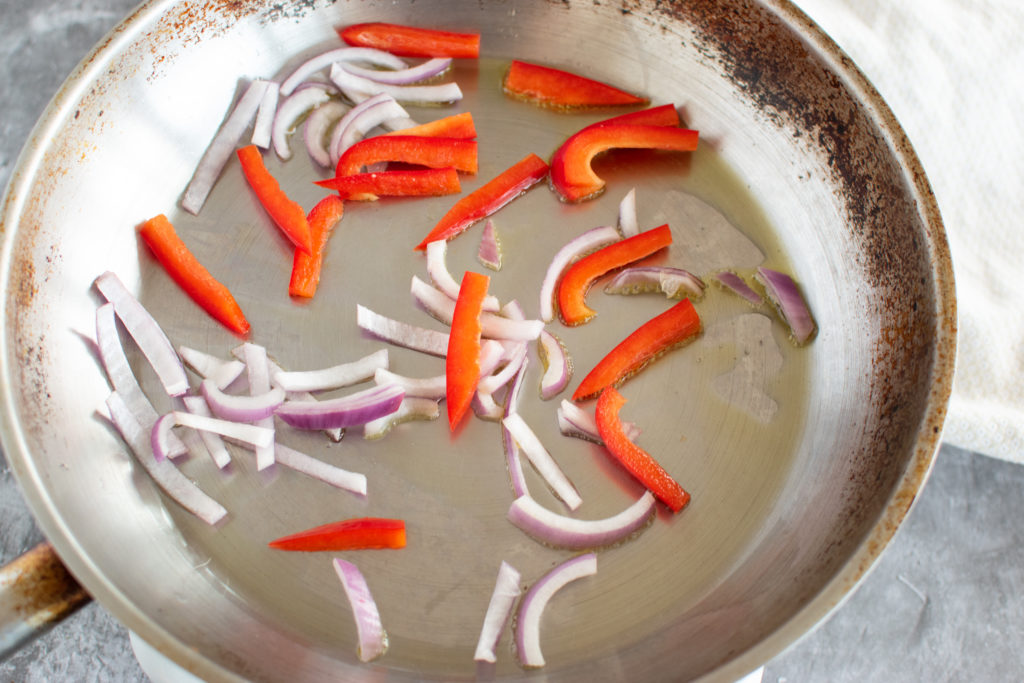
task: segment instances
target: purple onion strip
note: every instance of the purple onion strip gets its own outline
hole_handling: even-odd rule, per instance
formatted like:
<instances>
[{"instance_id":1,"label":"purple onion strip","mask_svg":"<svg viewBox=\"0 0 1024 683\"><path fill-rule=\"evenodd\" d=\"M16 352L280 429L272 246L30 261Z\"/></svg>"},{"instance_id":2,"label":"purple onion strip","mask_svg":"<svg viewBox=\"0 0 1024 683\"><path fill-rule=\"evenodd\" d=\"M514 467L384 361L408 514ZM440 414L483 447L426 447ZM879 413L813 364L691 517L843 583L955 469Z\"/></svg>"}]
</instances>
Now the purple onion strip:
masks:
<instances>
[{"instance_id":1,"label":"purple onion strip","mask_svg":"<svg viewBox=\"0 0 1024 683\"><path fill-rule=\"evenodd\" d=\"M313 392L341 388L369 380L378 369L387 369L389 364L389 355L387 349L381 349L354 361L316 370L304 371L288 371L278 370L272 373L272 383L288 392Z\"/></svg>"},{"instance_id":2,"label":"purple onion strip","mask_svg":"<svg viewBox=\"0 0 1024 683\"><path fill-rule=\"evenodd\" d=\"M544 667L545 662L540 645L540 623L541 617L549 601L559 590L572 581L597 574L597 556L591 552L573 558L555 567L531 587L521 601L517 618L516 639L516 651L523 667L534 668Z\"/></svg>"},{"instance_id":3,"label":"purple onion strip","mask_svg":"<svg viewBox=\"0 0 1024 683\"><path fill-rule=\"evenodd\" d=\"M378 369L374 375L374 380L377 385L396 384L403 388L406 398L428 398L436 401L446 399L446 376L443 374L427 378L412 378L394 373L386 369Z\"/></svg>"},{"instance_id":4,"label":"purple onion strip","mask_svg":"<svg viewBox=\"0 0 1024 683\"><path fill-rule=\"evenodd\" d=\"M223 390L236 380L245 370L245 364L235 359L225 360L212 355L189 347L179 346L178 353L184 363L203 378L212 380L218 389Z\"/></svg>"},{"instance_id":5,"label":"purple onion strip","mask_svg":"<svg viewBox=\"0 0 1024 683\"><path fill-rule=\"evenodd\" d=\"M182 411L173 411L160 417L152 428L150 438L153 455L160 461L168 456L168 436L173 426L183 426L195 429L211 431L255 448L273 445L274 431L263 427L215 418L211 418Z\"/></svg>"},{"instance_id":6,"label":"purple onion strip","mask_svg":"<svg viewBox=\"0 0 1024 683\"><path fill-rule=\"evenodd\" d=\"M723 271L716 274L716 278L717 282L728 290L740 296L753 305L758 306L763 303L761 296L755 291L738 275L730 271Z\"/></svg>"},{"instance_id":7,"label":"purple onion strip","mask_svg":"<svg viewBox=\"0 0 1024 683\"><path fill-rule=\"evenodd\" d=\"M542 400L549 400L565 389L572 377L572 364L566 349L558 338L545 329L541 334L538 341L538 350L545 366L545 371L541 378L540 391Z\"/></svg>"},{"instance_id":8,"label":"purple onion strip","mask_svg":"<svg viewBox=\"0 0 1024 683\"><path fill-rule=\"evenodd\" d=\"M589 252L606 245L617 241L621 238L618 230L610 225L591 229L571 240L557 252L549 265L542 283L540 293L540 317L545 323L554 320L554 298L555 288L562 273L573 260Z\"/></svg>"},{"instance_id":9,"label":"purple onion strip","mask_svg":"<svg viewBox=\"0 0 1024 683\"><path fill-rule=\"evenodd\" d=\"M461 100L463 95L457 83L453 82L434 85L392 85L380 83L355 75L347 71L340 64L333 64L329 73L330 80L343 91L354 90L369 95L384 93L391 95L396 101L403 102L425 104L438 104L454 102Z\"/></svg>"},{"instance_id":10,"label":"purple onion strip","mask_svg":"<svg viewBox=\"0 0 1024 683\"><path fill-rule=\"evenodd\" d=\"M764 287L767 295L791 330L793 338L798 345L806 344L813 336L816 330L816 325L809 309L797 285L789 275L759 266L756 276Z\"/></svg>"},{"instance_id":11,"label":"purple onion strip","mask_svg":"<svg viewBox=\"0 0 1024 683\"><path fill-rule=\"evenodd\" d=\"M209 431L199 430L199 435L204 443L211 458L219 469L224 469L231 461L230 454L223 441L218 434ZM193 414L205 417L213 417L206 400L200 396L186 396L182 398L184 409Z\"/></svg>"},{"instance_id":12,"label":"purple onion strip","mask_svg":"<svg viewBox=\"0 0 1024 683\"><path fill-rule=\"evenodd\" d=\"M400 58L385 51L369 48L342 47L334 49L317 55L307 60L294 70L282 83L280 89L282 95L286 96L290 94L311 75L336 63L357 61L387 68L399 70L407 67L406 62Z\"/></svg>"},{"instance_id":13,"label":"purple onion strip","mask_svg":"<svg viewBox=\"0 0 1024 683\"><path fill-rule=\"evenodd\" d=\"M493 313L483 312L480 317L483 338L519 341L531 341L539 337L545 325L541 320L516 320L499 316ZM424 309L441 322L450 325L454 312L455 302L439 290L413 275L411 289L413 297Z\"/></svg>"},{"instance_id":14,"label":"purple onion strip","mask_svg":"<svg viewBox=\"0 0 1024 683\"><path fill-rule=\"evenodd\" d=\"M605 293L614 294L633 294L654 291L663 293L670 299L688 296L698 298L704 295L705 283L698 277L683 269L661 266L639 266L623 269L604 288Z\"/></svg>"},{"instance_id":15,"label":"purple onion strip","mask_svg":"<svg viewBox=\"0 0 1024 683\"><path fill-rule=\"evenodd\" d=\"M357 305L357 325L362 329L380 340L399 346L431 355L442 357L446 357L449 337L447 333L416 326L392 319L379 314L361 305Z\"/></svg>"},{"instance_id":16,"label":"purple onion strip","mask_svg":"<svg viewBox=\"0 0 1024 683\"><path fill-rule=\"evenodd\" d=\"M266 85L254 122L251 143L263 149L269 148L271 143L272 129L279 99L280 87L278 83L271 81Z\"/></svg>"},{"instance_id":17,"label":"purple onion strip","mask_svg":"<svg viewBox=\"0 0 1024 683\"><path fill-rule=\"evenodd\" d=\"M516 498L528 494L522 463L519 446L507 428L503 424L502 429L502 435L506 458L506 464L509 475L511 487ZM529 358L525 357L522 364L507 393L505 404L505 418L517 413L527 368L529 364Z\"/></svg>"},{"instance_id":18,"label":"purple onion strip","mask_svg":"<svg viewBox=\"0 0 1024 683\"><path fill-rule=\"evenodd\" d=\"M484 619L473 660L495 663L496 657L495 650L512 614L515 601L521 593L520 583L521 575L517 570L506 562L502 560Z\"/></svg>"},{"instance_id":19,"label":"purple onion strip","mask_svg":"<svg viewBox=\"0 0 1024 683\"><path fill-rule=\"evenodd\" d=\"M357 655L362 662L373 661L387 650L387 636L382 624L377 606L363 575L354 564L339 558L334 558L333 564L352 609L358 637Z\"/></svg>"},{"instance_id":20,"label":"purple onion strip","mask_svg":"<svg viewBox=\"0 0 1024 683\"><path fill-rule=\"evenodd\" d=\"M246 365L250 396L255 397L271 394L270 365L265 347L247 342L241 346L243 359ZM275 457L275 450L272 443L267 445L256 446L257 471L262 471L273 465ZM272 413L267 415L254 415L251 419L259 426L273 431L276 427ZM216 407L211 404L211 408L216 414Z\"/></svg>"},{"instance_id":21,"label":"purple onion strip","mask_svg":"<svg viewBox=\"0 0 1024 683\"><path fill-rule=\"evenodd\" d=\"M436 420L439 416L439 410L438 401L433 399L406 396L401 402L397 410L389 414L367 422L364 426L364 438L368 440L375 440L384 437L396 426L404 422L415 420Z\"/></svg>"},{"instance_id":22,"label":"purple onion strip","mask_svg":"<svg viewBox=\"0 0 1024 683\"><path fill-rule=\"evenodd\" d=\"M513 413L502 420L502 424L506 428L538 472L568 509L574 510L583 502L577 490L547 450L533 431L518 413Z\"/></svg>"},{"instance_id":23,"label":"purple onion strip","mask_svg":"<svg viewBox=\"0 0 1024 683\"><path fill-rule=\"evenodd\" d=\"M502 254L500 243L494 223L492 219L487 219L482 234L477 256L479 262L483 265L495 271L500 271L502 264Z\"/></svg>"},{"instance_id":24,"label":"purple onion strip","mask_svg":"<svg viewBox=\"0 0 1024 683\"><path fill-rule=\"evenodd\" d=\"M618 228L624 238L639 234L639 227L637 215L636 200L635 195L636 193L635 188L629 191L620 203L618 214Z\"/></svg>"},{"instance_id":25,"label":"purple onion strip","mask_svg":"<svg viewBox=\"0 0 1024 683\"><path fill-rule=\"evenodd\" d=\"M277 156L282 160L287 160L291 158L292 154L288 139L289 132L295 128L297 120L305 113L329 101L330 96L326 85L315 85L311 84L294 92L279 104L272 129L272 143Z\"/></svg>"},{"instance_id":26,"label":"purple onion strip","mask_svg":"<svg viewBox=\"0 0 1024 683\"><path fill-rule=\"evenodd\" d=\"M300 401L287 401L279 407L276 414L289 425L300 429L319 430L331 428L340 428L363 424L396 411L399 407L404 396L404 390L396 385L384 385L374 387L349 395L327 400L310 402Z\"/></svg>"},{"instance_id":27,"label":"purple onion strip","mask_svg":"<svg viewBox=\"0 0 1024 683\"><path fill-rule=\"evenodd\" d=\"M382 93L373 96L356 105L340 119L334 128L328 147L332 163L336 165L342 154L371 130L387 121L408 116L407 112L388 94Z\"/></svg>"},{"instance_id":28,"label":"purple onion strip","mask_svg":"<svg viewBox=\"0 0 1024 683\"><path fill-rule=\"evenodd\" d=\"M307 118L303 127L303 140L310 157L323 168L333 168L332 160L328 145L328 131L339 122L348 110L347 106L335 100L330 100L313 109Z\"/></svg>"},{"instance_id":29,"label":"purple onion strip","mask_svg":"<svg viewBox=\"0 0 1024 683\"><path fill-rule=\"evenodd\" d=\"M260 394L244 396L226 394L218 389L212 380L202 380L200 390L213 415L221 419L230 420L238 422L258 422L272 416L276 409L285 401L285 391L278 386ZM259 426L269 427L263 424Z\"/></svg>"},{"instance_id":30,"label":"purple onion strip","mask_svg":"<svg viewBox=\"0 0 1024 683\"><path fill-rule=\"evenodd\" d=\"M427 271L435 287L441 291L453 301L457 301L460 285L451 274L446 264L447 240L438 240L428 244L426 249ZM495 312L500 310L501 306L498 298L492 295L485 295L482 307L482 311Z\"/></svg>"},{"instance_id":31,"label":"purple onion strip","mask_svg":"<svg viewBox=\"0 0 1024 683\"><path fill-rule=\"evenodd\" d=\"M508 518L513 524L538 541L556 547L577 550L602 548L624 540L645 525L655 510L655 499L650 492L645 491L635 502L621 512L611 517L599 520L582 520L555 513L545 508L528 496L519 497L512 504L508 512Z\"/></svg>"},{"instance_id":32,"label":"purple onion strip","mask_svg":"<svg viewBox=\"0 0 1024 683\"><path fill-rule=\"evenodd\" d=\"M367 479L365 475L348 471L313 458L301 452L278 443L275 446L275 462L280 465L304 474L340 489L346 490L361 496L367 496Z\"/></svg>"},{"instance_id":33,"label":"purple onion strip","mask_svg":"<svg viewBox=\"0 0 1024 683\"><path fill-rule=\"evenodd\" d=\"M415 66L394 70L371 69L348 63L340 64L341 68L357 76L380 83L392 85L408 85L435 77L447 71L451 67L452 58L432 58Z\"/></svg>"},{"instance_id":34,"label":"purple onion strip","mask_svg":"<svg viewBox=\"0 0 1024 683\"><path fill-rule=\"evenodd\" d=\"M579 438L590 441L599 445L604 445L598 431L595 418L576 404L563 398L557 411L559 429L563 435ZM623 422L623 429L629 439L634 442L641 432L634 422Z\"/></svg>"}]
</instances>

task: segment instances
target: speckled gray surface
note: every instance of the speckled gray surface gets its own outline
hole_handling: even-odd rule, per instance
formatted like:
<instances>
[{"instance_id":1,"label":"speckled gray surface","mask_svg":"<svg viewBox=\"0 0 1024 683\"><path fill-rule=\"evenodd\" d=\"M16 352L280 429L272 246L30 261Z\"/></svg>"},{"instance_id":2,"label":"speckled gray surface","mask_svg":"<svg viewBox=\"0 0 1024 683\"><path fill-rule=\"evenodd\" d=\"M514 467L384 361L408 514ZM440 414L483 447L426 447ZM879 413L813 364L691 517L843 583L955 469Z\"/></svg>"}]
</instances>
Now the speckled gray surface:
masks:
<instances>
[{"instance_id":1,"label":"speckled gray surface","mask_svg":"<svg viewBox=\"0 0 1024 683\"><path fill-rule=\"evenodd\" d=\"M924 493L892 545L859 589L825 624L766 667L765 681L998 681L1019 679L1024 665L1024 531L1017 520L1024 518L1024 467L944 447ZM132 0L33 1L0 0L0 100L6 104L0 122L0 185L5 185L20 149L38 115L79 59L136 3ZM132 654L127 633L100 605L91 604L0 665L0 681L147 681ZM0 562L10 560L42 539L6 465L0 458Z\"/></svg>"}]
</instances>

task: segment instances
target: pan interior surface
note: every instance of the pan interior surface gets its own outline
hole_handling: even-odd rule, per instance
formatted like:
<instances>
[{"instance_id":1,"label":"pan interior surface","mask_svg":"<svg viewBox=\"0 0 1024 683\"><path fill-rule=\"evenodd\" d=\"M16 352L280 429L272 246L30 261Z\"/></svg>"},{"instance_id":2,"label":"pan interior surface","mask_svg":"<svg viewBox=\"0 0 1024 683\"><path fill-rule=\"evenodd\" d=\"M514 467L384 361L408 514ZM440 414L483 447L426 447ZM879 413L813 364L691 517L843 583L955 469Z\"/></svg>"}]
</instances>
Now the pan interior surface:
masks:
<instances>
[{"instance_id":1,"label":"pan interior surface","mask_svg":"<svg viewBox=\"0 0 1024 683\"><path fill-rule=\"evenodd\" d=\"M517 566L527 586L573 553L540 545L505 520L511 498L499 424L475 419L452 436L443 421L408 423L375 442L353 430L337 445L318 434L281 432L282 443L368 477L370 493L363 499L278 467L261 473L241 448L226 472L194 459L181 469L230 511L228 520L211 529L162 496L104 419L108 387L91 344L98 296L91 282L106 269L117 273L164 327L172 342L227 357L241 341L204 315L173 284L134 235L140 221L165 212L206 267L229 285L253 326L252 336L286 369L311 369L352 360L384 346L355 327L355 304L413 324L441 328L409 300L410 277L428 280L423 259L411 249L454 202L453 198L349 203L329 247L320 289L313 301L297 302L286 295L292 249L255 205L235 160L230 162L198 217L177 208L182 189L245 79L284 76L305 58L339 44L335 27L365 21L386 21L482 33L483 58L457 62L452 73L466 99L446 109L408 108L417 121L471 110L479 133L480 170L462 181L468 193L532 151L545 159L570 133L617 112L556 113L505 97L502 72L512 57L569 69L675 105L702 141L693 155L616 152L595 163L609 189L595 201L566 205L538 186L494 215L505 258L490 291L536 316L539 284L554 251L586 229L615 222L621 196L635 186L641 229L669 223L676 241L656 262L685 267L706 278L725 267L748 273L760 264L795 275L820 328L809 346L796 348L770 308L755 310L713 286L698 304L705 332L622 385L625 418L642 428L639 440L694 496L677 516L662 510L640 536L598 553L598 575L565 588L552 603L542 628L546 668L535 673L518 667L506 632L492 675L498 678L665 680L736 677L773 655L816 623L850 591L890 538L925 479L938 439L952 375L954 311L951 270L940 221L915 157L882 102L818 31L787 4L524 2L473 3L151 3L127 19L72 76L41 121L21 158L3 207L3 447L44 530L82 583L130 628L203 678L270 680L462 680L479 675L472 652L500 561ZM370 665L357 662L355 625L327 553L280 553L265 547L273 538L330 521L359 516L402 517L408 522L408 548L343 554L362 569L379 604L390 651ZM579 518L603 518L624 509L642 490L595 446L559 436L554 402L537 396L541 365L533 349L521 413L584 495ZM569 351L580 379L619 339L667 307L662 296L606 296L597 285L587 298L599 316L579 329L549 324ZM296 133L291 160L266 159L294 199L308 209L324 194L309 181L326 175L307 158ZM391 369L413 377L442 374L444 361L391 347ZM451 272L478 269L479 226L449 244ZM546 507L564 510L529 467L529 488ZM150 397L160 386L139 353L131 361Z\"/></svg>"}]
</instances>

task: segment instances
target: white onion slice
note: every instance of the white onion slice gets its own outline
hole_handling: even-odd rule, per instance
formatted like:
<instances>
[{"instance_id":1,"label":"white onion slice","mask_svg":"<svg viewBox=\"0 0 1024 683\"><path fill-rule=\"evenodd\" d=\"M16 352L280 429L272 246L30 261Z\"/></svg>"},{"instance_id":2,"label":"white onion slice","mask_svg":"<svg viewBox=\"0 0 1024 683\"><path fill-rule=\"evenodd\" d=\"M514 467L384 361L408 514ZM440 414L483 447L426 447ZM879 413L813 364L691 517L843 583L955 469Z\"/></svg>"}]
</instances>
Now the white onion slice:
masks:
<instances>
[{"instance_id":1,"label":"white onion slice","mask_svg":"<svg viewBox=\"0 0 1024 683\"><path fill-rule=\"evenodd\" d=\"M301 452L278 443L275 446L275 462L280 465L294 470L338 488L363 496L367 495L367 480L365 475L348 471L313 458Z\"/></svg>"},{"instance_id":2,"label":"white onion slice","mask_svg":"<svg viewBox=\"0 0 1024 683\"><path fill-rule=\"evenodd\" d=\"M374 380L377 385L390 384L398 384L405 392L406 398L425 398L437 401L446 398L446 376L442 374L437 376L425 378L412 378L394 373L386 369L378 369L374 375Z\"/></svg>"},{"instance_id":3,"label":"white onion slice","mask_svg":"<svg viewBox=\"0 0 1024 683\"><path fill-rule=\"evenodd\" d=\"M462 99L462 92L457 83L451 82L434 85L392 85L380 83L355 75L347 71L340 64L333 64L329 73L329 79L343 91L354 90L369 95L387 93L400 102L423 104L438 104L455 102Z\"/></svg>"},{"instance_id":4,"label":"white onion slice","mask_svg":"<svg viewBox=\"0 0 1024 683\"><path fill-rule=\"evenodd\" d=\"M241 347L242 356L246 366L250 395L254 397L270 394L268 401L274 397L271 392L270 371L270 364L265 347L247 341ZM257 471L262 471L273 465L275 457L275 451L273 444L256 446ZM274 431L275 427L274 418L272 414L251 417L258 426ZM212 403L210 396L206 397L211 404L211 408L216 414L216 408Z\"/></svg>"},{"instance_id":5,"label":"white onion slice","mask_svg":"<svg viewBox=\"0 0 1024 683\"><path fill-rule=\"evenodd\" d=\"M604 288L604 292L610 294L633 294L652 291L664 293L670 299L680 298L687 296L698 298L704 295L705 283L698 277L683 269L661 266L637 266L627 268L619 272Z\"/></svg>"},{"instance_id":6,"label":"white onion slice","mask_svg":"<svg viewBox=\"0 0 1024 683\"><path fill-rule=\"evenodd\" d=\"M809 309L797 285L789 275L759 266L755 276L764 287L766 294L790 329L794 340L799 345L804 345L811 339L816 330L816 325Z\"/></svg>"},{"instance_id":7,"label":"white onion slice","mask_svg":"<svg viewBox=\"0 0 1024 683\"><path fill-rule=\"evenodd\" d=\"M211 418L182 411L172 411L159 418L152 428L151 443L154 456L159 460L167 457L168 434L175 425L214 432L222 436L239 441L251 447L256 448L273 445L274 431L263 427L215 418Z\"/></svg>"},{"instance_id":8,"label":"white onion slice","mask_svg":"<svg viewBox=\"0 0 1024 683\"><path fill-rule=\"evenodd\" d=\"M316 163L325 168L333 168L329 145L328 132L341 120L349 108L337 100L329 100L312 110L307 118L303 127L303 139L309 155Z\"/></svg>"},{"instance_id":9,"label":"white onion slice","mask_svg":"<svg viewBox=\"0 0 1024 683\"><path fill-rule=\"evenodd\" d=\"M500 271L502 264L502 253L500 243L495 226L492 219L487 219L482 234L477 256L479 262L483 265L495 271Z\"/></svg>"},{"instance_id":10,"label":"white onion slice","mask_svg":"<svg viewBox=\"0 0 1024 683\"><path fill-rule=\"evenodd\" d=\"M613 226L602 226L587 231L571 240L558 251L553 258L547 270L541 286L540 295L540 317L545 323L554 320L554 298L555 288L562 273L569 264L577 258L596 249L619 240L620 236L619 231Z\"/></svg>"},{"instance_id":11,"label":"white onion slice","mask_svg":"<svg viewBox=\"0 0 1024 683\"><path fill-rule=\"evenodd\" d=\"M406 68L407 64L403 59L384 51L370 48L343 47L334 49L317 55L303 63L292 72L282 83L280 89L282 95L289 95L312 74L339 62L349 62L358 61L396 70Z\"/></svg>"},{"instance_id":12,"label":"white onion slice","mask_svg":"<svg viewBox=\"0 0 1024 683\"><path fill-rule=\"evenodd\" d=\"M278 386L262 393L243 396L226 394L218 389L212 380L202 380L200 387L202 395L214 416L222 419L240 422L258 422L272 416L276 409L285 401L285 391ZM267 424L262 426L270 428Z\"/></svg>"},{"instance_id":13,"label":"white onion slice","mask_svg":"<svg viewBox=\"0 0 1024 683\"><path fill-rule=\"evenodd\" d=\"M491 313L483 312L480 317L482 336L487 338L520 341L531 341L538 338L545 325L541 320L514 320ZM412 277L411 290L413 297L432 315L441 322L450 325L454 312L455 302L439 290L428 284L416 276Z\"/></svg>"},{"instance_id":14,"label":"white onion slice","mask_svg":"<svg viewBox=\"0 0 1024 683\"><path fill-rule=\"evenodd\" d=\"M382 438L390 432L392 428L401 423L413 420L436 420L439 415L438 401L426 398L412 397L406 396L401 402L398 409L394 412L368 422L364 426L364 438L368 440L374 440Z\"/></svg>"},{"instance_id":15,"label":"white onion slice","mask_svg":"<svg viewBox=\"0 0 1024 683\"><path fill-rule=\"evenodd\" d=\"M198 430L199 436L204 443L211 458L219 469L223 469L229 465L231 461L230 454L223 441L218 434L203 430ZM205 417L213 417L206 400L200 396L186 396L182 398L185 410L193 414Z\"/></svg>"},{"instance_id":16,"label":"white onion slice","mask_svg":"<svg viewBox=\"0 0 1024 683\"><path fill-rule=\"evenodd\" d=\"M515 497L529 495L522 466L519 447L516 441L506 427L502 424L502 436L506 459L506 465L512 489ZM524 379L529 363L529 358L525 357L519 371L511 384L506 396L505 409L505 417L517 413Z\"/></svg>"},{"instance_id":17,"label":"white onion slice","mask_svg":"<svg viewBox=\"0 0 1024 683\"><path fill-rule=\"evenodd\" d=\"M447 240L438 240L428 244L426 248L427 272L436 287L454 301L458 298L460 285L453 277L448 269L446 264ZM498 298L492 295L486 295L483 301L482 310L490 312L496 312L500 310L501 306Z\"/></svg>"},{"instance_id":18,"label":"white onion slice","mask_svg":"<svg viewBox=\"0 0 1024 683\"><path fill-rule=\"evenodd\" d=\"M350 147L365 136L369 131L392 119L409 116L390 94L382 93L373 96L350 109L339 121L332 132L328 148L332 164L336 165L342 154Z\"/></svg>"},{"instance_id":19,"label":"white onion slice","mask_svg":"<svg viewBox=\"0 0 1024 683\"><path fill-rule=\"evenodd\" d=\"M563 435L584 439L603 446L603 440L599 434L594 416L581 408L573 402L563 399L557 411L557 417L560 430ZM639 427L634 422L623 422L623 430L632 442L641 434Z\"/></svg>"},{"instance_id":20,"label":"white onion slice","mask_svg":"<svg viewBox=\"0 0 1024 683\"><path fill-rule=\"evenodd\" d=\"M572 377L572 363L564 346L556 336L544 329L538 340L538 350L545 366L545 371L541 378L540 391L543 400L549 400L565 389Z\"/></svg>"},{"instance_id":21,"label":"white onion slice","mask_svg":"<svg viewBox=\"0 0 1024 683\"><path fill-rule=\"evenodd\" d=\"M538 472L555 493L570 510L576 510L582 502L580 495L574 486L532 430L518 413L512 413L502 420L502 424L506 428Z\"/></svg>"},{"instance_id":22,"label":"white onion slice","mask_svg":"<svg viewBox=\"0 0 1024 683\"><path fill-rule=\"evenodd\" d=\"M185 346L178 346L178 353L182 360L198 374L203 378L212 380L218 389L223 390L236 380L245 370L245 364L236 359L222 359L210 354Z\"/></svg>"},{"instance_id":23,"label":"white onion slice","mask_svg":"<svg viewBox=\"0 0 1024 683\"><path fill-rule=\"evenodd\" d=\"M544 666L545 662L540 645L540 623L541 617L549 601L562 587L575 580L596 574L597 570L597 556L593 553L587 553L573 558L555 567L531 587L521 601L516 624L516 650L521 664L526 667L535 668Z\"/></svg>"},{"instance_id":24,"label":"white onion slice","mask_svg":"<svg viewBox=\"0 0 1024 683\"><path fill-rule=\"evenodd\" d=\"M635 195L636 193L635 188L628 192L620 203L618 213L618 228L621 234L624 238L638 234L640 231L637 216L636 200Z\"/></svg>"},{"instance_id":25,"label":"white onion slice","mask_svg":"<svg viewBox=\"0 0 1024 683\"><path fill-rule=\"evenodd\" d=\"M371 379L378 369L388 369L389 357L387 349L381 349L355 361L317 370L303 371L275 371L272 376L272 384L289 392L307 391L314 392L345 387Z\"/></svg>"},{"instance_id":26,"label":"white onion slice","mask_svg":"<svg viewBox=\"0 0 1024 683\"><path fill-rule=\"evenodd\" d=\"M396 411L400 405L405 392L398 385L382 385L349 395L322 401L288 401L278 408L277 415L288 424L299 429L320 430L330 428L341 428L363 424Z\"/></svg>"},{"instance_id":27,"label":"white onion slice","mask_svg":"<svg viewBox=\"0 0 1024 683\"><path fill-rule=\"evenodd\" d=\"M250 143L264 149L270 148L273 123L276 113L280 91L280 87L278 83L272 81L267 83L253 126L253 132Z\"/></svg>"},{"instance_id":28,"label":"white onion slice","mask_svg":"<svg viewBox=\"0 0 1024 683\"><path fill-rule=\"evenodd\" d=\"M250 84L231 112L218 130L197 166L193 176L184 193L181 202L182 208L194 215L198 214L227 162L232 156L239 141L257 113L267 86L268 81L256 79Z\"/></svg>"},{"instance_id":29,"label":"white onion slice","mask_svg":"<svg viewBox=\"0 0 1024 683\"><path fill-rule=\"evenodd\" d=\"M521 577L519 572L507 562L502 561L484 619L473 660L495 663L496 659L495 649L506 626L511 616L516 598L521 594L521 589L519 584Z\"/></svg>"},{"instance_id":30,"label":"white onion slice","mask_svg":"<svg viewBox=\"0 0 1024 683\"><path fill-rule=\"evenodd\" d=\"M645 491L635 502L621 512L611 517L598 520L582 520L555 513L545 508L528 496L519 497L512 503L507 516L513 524L538 541L556 547L576 550L602 548L622 541L645 526L655 511L656 500L649 491Z\"/></svg>"},{"instance_id":31,"label":"white onion slice","mask_svg":"<svg viewBox=\"0 0 1024 683\"><path fill-rule=\"evenodd\" d=\"M716 274L716 281L724 288L738 295L754 306L758 306L763 303L762 297L755 291L738 275L730 271L722 271Z\"/></svg>"},{"instance_id":32,"label":"white onion slice","mask_svg":"<svg viewBox=\"0 0 1024 683\"><path fill-rule=\"evenodd\" d=\"M363 575L354 564L339 558L334 558L333 564L351 606L356 626L358 637L357 655L362 662L373 661L387 650L387 636L382 624L377 606Z\"/></svg>"},{"instance_id":33,"label":"white onion slice","mask_svg":"<svg viewBox=\"0 0 1024 683\"><path fill-rule=\"evenodd\" d=\"M287 160L291 158L292 154L288 139L288 134L295 126L298 119L308 111L323 104L329 100L330 96L326 85L310 84L292 93L278 107L272 130L272 143L277 156L282 160Z\"/></svg>"},{"instance_id":34,"label":"white onion slice","mask_svg":"<svg viewBox=\"0 0 1024 683\"><path fill-rule=\"evenodd\" d=\"M123 324L153 368L168 394L172 396L180 396L188 390L188 379L184 368L171 343L154 318L130 292L113 272L107 271L96 278L95 283L98 289L108 301L114 305L114 309Z\"/></svg>"},{"instance_id":35,"label":"white onion slice","mask_svg":"<svg viewBox=\"0 0 1024 683\"><path fill-rule=\"evenodd\" d=\"M435 77L450 69L452 58L432 58L415 66L394 70L369 69L350 63L341 63L341 68L357 76L380 83L395 85L407 85Z\"/></svg>"},{"instance_id":36,"label":"white onion slice","mask_svg":"<svg viewBox=\"0 0 1024 683\"><path fill-rule=\"evenodd\" d=\"M166 459L159 460L153 457L147 432L149 427L138 422L120 395L115 392L105 401L112 420L137 460L160 488L181 506L208 524L213 526L228 513L225 508L206 494Z\"/></svg>"},{"instance_id":37,"label":"white onion slice","mask_svg":"<svg viewBox=\"0 0 1024 683\"><path fill-rule=\"evenodd\" d=\"M380 340L409 349L440 357L446 357L449 338L447 333L416 326L392 319L379 314L361 305L357 305L357 325L362 329Z\"/></svg>"}]
</instances>

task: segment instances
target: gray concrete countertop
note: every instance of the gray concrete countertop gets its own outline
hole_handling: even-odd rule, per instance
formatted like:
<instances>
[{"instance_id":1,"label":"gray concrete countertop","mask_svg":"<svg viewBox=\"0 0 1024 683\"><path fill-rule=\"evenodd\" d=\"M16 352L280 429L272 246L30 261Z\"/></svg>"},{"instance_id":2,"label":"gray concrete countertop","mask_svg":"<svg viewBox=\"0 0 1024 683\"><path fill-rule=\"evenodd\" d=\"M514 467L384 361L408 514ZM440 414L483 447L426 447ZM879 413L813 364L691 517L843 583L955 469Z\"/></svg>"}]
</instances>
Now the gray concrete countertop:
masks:
<instances>
[{"instance_id":1,"label":"gray concrete countertop","mask_svg":"<svg viewBox=\"0 0 1024 683\"><path fill-rule=\"evenodd\" d=\"M1024 531L1018 521L1024 517L1024 468L946 446L941 450L929 483L891 547L851 598L815 631L766 666L765 681L996 681L1020 679L1024 666ZM0 1L0 99L6 106L0 121L0 186L6 184L26 137L51 96L85 53L135 5L135 0ZM0 665L0 681L147 681L132 654L126 630L100 606L94 602ZM6 563L42 539L4 460L0 455L0 561Z\"/></svg>"}]
</instances>

